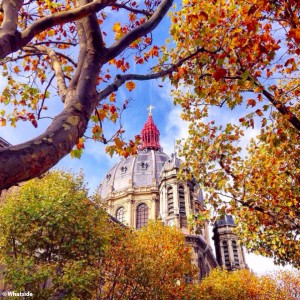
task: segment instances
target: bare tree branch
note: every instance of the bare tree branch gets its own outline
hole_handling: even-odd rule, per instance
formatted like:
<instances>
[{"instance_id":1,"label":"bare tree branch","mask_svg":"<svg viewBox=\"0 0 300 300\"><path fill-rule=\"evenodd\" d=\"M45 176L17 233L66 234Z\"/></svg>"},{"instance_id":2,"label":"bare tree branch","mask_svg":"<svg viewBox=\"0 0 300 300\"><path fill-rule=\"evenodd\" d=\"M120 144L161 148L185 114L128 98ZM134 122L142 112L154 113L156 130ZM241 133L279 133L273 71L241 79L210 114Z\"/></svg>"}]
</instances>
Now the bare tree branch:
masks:
<instances>
[{"instance_id":1,"label":"bare tree branch","mask_svg":"<svg viewBox=\"0 0 300 300\"><path fill-rule=\"evenodd\" d=\"M64 73L61 67L61 65L54 50L51 48L44 46L26 46L28 47L24 47L24 51L29 50L29 51L33 49L34 51L37 50L48 55L50 58L52 63L52 67L54 71L57 82L58 92L61 97L64 103L64 99L67 92L67 88L66 86Z\"/></svg>"},{"instance_id":2,"label":"bare tree branch","mask_svg":"<svg viewBox=\"0 0 300 300\"><path fill-rule=\"evenodd\" d=\"M42 100L41 105L39 111L38 109L37 118L40 119L41 117L41 113L43 109L44 104L46 97L47 92L50 87L52 82L55 77L55 75L53 75L50 79L45 89Z\"/></svg>"},{"instance_id":3,"label":"bare tree branch","mask_svg":"<svg viewBox=\"0 0 300 300\"><path fill-rule=\"evenodd\" d=\"M143 24L137 27L122 37L116 42L108 49L108 61L122 52L133 42L139 38L146 35L154 29L155 29L167 12L172 5L175 0L162 0L162 1L158 8L152 16Z\"/></svg>"},{"instance_id":4,"label":"bare tree branch","mask_svg":"<svg viewBox=\"0 0 300 300\"><path fill-rule=\"evenodd\" d=\"M169 75L177 71L178 68L185 62L191 59L201 52L211 52L206 50L202 47L201 47L194 52L188 56L180 60L175 64L173 64L168 68L159 72L148 74L130 74L122 75L118 74L115 78L113 83L109 85L103 90L99 93L99 98L98 96L99 101L106 98L108 96L113 92L118 90L120 86L122 86L126 81L133 80L143 81L161 78L167 75ZM208 76L208 74L204 74L203 77ZM219 51L220 50L217 50L212 53L215 53Z\"/></svg>"},{"instance_id":5,"label":"bare tree branch","mask_svg":"<svg viewBox=\"0 0 300 300\"><path fill-rule=\"evenodd\" d=\"M18 50L29 43L35 35L36 35L51 27L69 22L75 21L91 14L97 12L106 7L113 4L117 0L96 0L92 2L77 8L72 9L72 10L55 13L37 20L29 26L21 33L16 30L16 25L10 22L10 18L15 19L14 14L17 14L18 10L18 6L14 7L9 4L9 8L7 8L9 18L6 23L7 25L3 24L3 26L0 31L0 58L5 58L9 54ZM10 0L5 0L5 3L15 2L19 4L24 1ZM3 9L5 8L3 3L2 5Z\"/></svg>"},{"instance_id":6,"label":"bare tree branch","mask_svg":"<svg viewBox=\"0 0 300 300\"><path fill-rule=\"evenodd\" d=\"M137 14L142 14L148 17L151 17L152 15L151 13L146 10L141 10L130 7L125 5L126 4L120 4L116 3L112 6L119 8L122 8L129 11L134 13Z\"/></svg>"},{"instance_id":7,"label":"bare tree branch","mask_svg":"<svg viewBox=\"0 0 300 300\"><path fill-rule=\"evenodd\" d=\"M29 42L34 36L43 31L47 29L56 25L65 24L65 23L75 21L91 14L97 12L110 5L114 4L116 0L96 0L92 2L74 9L62 12L55 13L51 15L42 18L36 21L29 26L23 31L21 36L22 38L22 43L25 44Z\"/></svg>"},{"instance_id":8,"label":"bare tree branch","mask_svg":"<svg viewBox=\"0 0 300 300\"><path fill-rule=\"evenodd\" d=\"M254 82L257 87L261 88L262 93L272 104L283 116L287 116L288 117L287 119L300 133L300 121L294 113L283 103L277 100L270 92L266 90L262 84L256 79L250 76L248 76L248 79Z\"/></svg>"}]
</instances>

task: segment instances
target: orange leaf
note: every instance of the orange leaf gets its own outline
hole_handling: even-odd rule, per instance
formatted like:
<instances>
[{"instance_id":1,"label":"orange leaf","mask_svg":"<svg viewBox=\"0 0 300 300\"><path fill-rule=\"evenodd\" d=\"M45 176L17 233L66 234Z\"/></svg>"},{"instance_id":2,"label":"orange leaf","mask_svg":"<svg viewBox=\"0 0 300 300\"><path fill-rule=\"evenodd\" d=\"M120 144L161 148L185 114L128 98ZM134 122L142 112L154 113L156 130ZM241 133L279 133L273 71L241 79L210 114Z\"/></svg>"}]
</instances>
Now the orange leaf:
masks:
<instances>
[{"instance_id":1,"label":"orange leaf","mask_svg":"<svg viewBox=\"0 0 300 300\"><path fill-rule=\"evenodd\" d=\"M134 89L135 89L136 85L134 82L130 81L126 82L126 85L125 85L128 90L131 91Z\"/></svg>"},{"instance_id":2,"label":"orange leaf","mask_svg":"<svg viewBox=\"0 0 300 300\"><path fill-rule=\"evenodd\" d=\"M130 13L129 16L129 20L131 21L135 21L136 19L136 15L134 13Z\"/></svg>"},{"instance_id":3,"label":"orange leaf","mask_svg":"<svg viewBox=\"0 0 300 300\"><path fill-rule=\"evenodd\" d=\"M253 108L256 104L256 101L253 99L248 99L247 102L247 106L252 106Z\"/></svg>"},{"instance_id":4,"label":"orange leaf","mask_svg":"<svg viewBox=\"0 0 300 300\"><path fill-rule=\"evenodd\" d=\"M79 140L77 144L76 145L77 149L83 149L84 147L84 139L83 138L79 138Z\"/></svg>"},{"instance_id":5,"label":"orange leaf","mask_svg":"<svg viewBox=\"0 0 300 300\"><path fill-rule=\"evenodd\" d=\"M114 139L115 144L117 148L122 148L125 144L121 139L117 137L117 138Z\"/></svg>"},{"instance_id":6,"label":"orange leaf","mask_svg":"<svg viewBox=\"0 0 300 300\"><path fill-rule=\"evenodd\" d=\"M92 133L97 133L98 132L102 133L102 129L99 125L95 125L92 130Z\"/></svg>"},{"instance_id":7,"label":"orange leaf","mask_svg":"<svg viewBox=\"0 0 300 300\"><path fill-rule=\"evenodd\" d=\"M109 99L110 102L115 102L116 100L116 94L115 93L111 93Z\"/></svg>"},{"instance_id":8,"label":"orange leaf","mask_svg":"<svg viewBox=\"0 0 300 300\"><path fill-rule=\"evenodd\" d=\"M157 46L153 46L151 50L149 51L149 55L153 56L151 57L157 56L158 58L159 54L158 52L159 48Z\"/></svg>"},{"instance_id":9,"label":"orange leaf","mask_svg":"<svg viewBox=\"0 0 300 300\"><path fill-rule=\"evenodd\" d=\"M116 108L113 104L112 107L111 105L109 109L112 115L113 114L116 112Z\"/></svg>"},{"instance_id":10,"label":"orange leaf","mask_svg":"<svg viewBox=\"0 0 300 300\"><path fill-rule=\"evenodd\" d=\"M263 98L261 94L260 93L257 97L260 102L262 102Z\"/></svg>"},{"instance_id":11,"label":"orange leaf","mask_svg":"<svg viewBox=\"0 0 300 300\"><path fill-rule=\"evenodd\" d=\"M263 116L263 112L259 109L258 110L257 108L256 113L258 116Z\"/></svg>"},{"instance_id":12,"label":"orange leaf","mask_svg":"<svg viewBox=\"0 0 300 300\"><path fill-rule=\"evenodd\" d=\"M16 65L13 69L15 73L19 73L20 71L19 67L17 66Z\"/></svg>"}]
</instances>

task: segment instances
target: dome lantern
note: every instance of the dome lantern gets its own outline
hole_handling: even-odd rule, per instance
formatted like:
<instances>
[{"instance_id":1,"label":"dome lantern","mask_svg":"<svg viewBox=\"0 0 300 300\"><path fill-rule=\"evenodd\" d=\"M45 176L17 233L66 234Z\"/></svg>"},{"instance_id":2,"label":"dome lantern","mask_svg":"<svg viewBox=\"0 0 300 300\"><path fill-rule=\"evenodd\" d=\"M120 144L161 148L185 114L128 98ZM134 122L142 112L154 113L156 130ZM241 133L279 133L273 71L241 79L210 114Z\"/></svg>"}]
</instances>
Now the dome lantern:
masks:
<instances>
[{"instance_id":1,"label":"dome lantern","mask_svg":"<svg viewBox=\"0 0 300 300\"><path fill-rule=\"evenodd\" d=\"M151 104L148 109L149 111L149 115L147 120L143 128L141 133L142 141L141 149L150 149L157 150L161 149L161 147L159 143L159 137L160 133L152 118L152 109L154 108Z\"/></svg>"}]
</instances>

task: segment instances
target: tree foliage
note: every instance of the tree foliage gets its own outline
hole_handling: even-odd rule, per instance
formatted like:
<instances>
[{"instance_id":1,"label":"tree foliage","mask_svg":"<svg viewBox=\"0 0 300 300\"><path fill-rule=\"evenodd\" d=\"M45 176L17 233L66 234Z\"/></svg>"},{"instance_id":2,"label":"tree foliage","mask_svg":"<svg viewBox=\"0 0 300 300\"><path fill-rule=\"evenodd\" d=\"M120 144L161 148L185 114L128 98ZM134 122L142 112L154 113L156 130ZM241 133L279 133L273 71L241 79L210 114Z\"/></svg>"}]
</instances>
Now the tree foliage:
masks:
<instances>
[{"instance_id":1,"label":"tree foliage","mask_svg":"<svg viewBox=\"0 0 300 300\"><path fill-rule=\"evenodd\" d=\"M176 103L182 106L182 118L190 122L189 136L181 145L181 154L185 156L187 165L208 193L207 200L217 215L231 214L235 215L242 238L249 249L275 258L275 262L282 263L290 262L299 268L299 235L300 231L299 188L299 106L300 84L299 79L300 29L299 16L300 10L299 1L288 0L276 1L242 1L238 0L222 1L204 1L184 0L182 9L173 13L171 33L177 47L165 53L174 62L189 55L191 58L178 68L178 72L171 75L171 80L178 88L173 92ZM246 151L244 134L254 136L258 134L257 138L252 140Z\"/></svg>"},{"instance_id":2,"label":"tree foliage","mask_svg":"<svg viewBox=\"0 0 300 300\"><path fill-rule=\"evenodd\" d=\"M0 263L3 270L2 278L5 284L5 290L24 291L29 291L34 294L34 299L55 299L61 297L68 299L166 299L182 297L187 286L187 279L192 280L196 271L191 262L191 254L185 243L185 239L180 230L173 227L164 226L161 222L152 223L138 231L131 231L123 226L112 221L101 208L89 199L82 175L73 175L67 172L55 171L46 175L41 179L35 179L28 182L18 189L8 194L0 208ZM93 200L97 200L96 195Z\"/></svg>"},{"instance_id":3,"label":"tree foliage","mask_svg":"<svg viewBox=\"0 0 300 300\"><path fill-rule=\"evenodd\" d=\"M162 222L150 222L147 226L137 231L132 232L120 243L113 246L109 255L103 261L105 270L104 283L100 297L102 299L181 299L189 288L192 280L197 277L197 271L191 262L191 254L190 250L185 244L185 239L183 234L177 228L164 225Z\"/></svg>"},{"instance_id":4,"label":"tree foliage","mask_svg":"<svg viewBox=\"0 0 300 300\"><path fill-rule=\"evenodd\" d=\"M3 276L9 290L18 290L31 291L36 299L48 299L53 296L64 295L72 295L82 298L90 296L91 290L96 289L100 271L99 266L105 247L111 238L114 231L107 231L108 222L106 214L89 201L82 175L74 176L66 172L56 171L46 175L43 179L35 179L26 183L19 189L9 194L0 208L0 229L1 233L0 248L0 262L4 269Z\"/></svg>"},{"instance_id":5,"label":"tree foliage","mask_svg":"<svg viewBox=\"0 0 300 300\"><path fill-rule=\"evenodd\" d=\"M246 269L229 272L225 270L214 269L207 277L202 280L200 284L193 285L189 291L188 290L189 295L187 299L225 300L252 299L267 299L282 300L287 299L296 300L299 296L299 274L286 271L275 274L271 274L260 276L258 276Z\"/></svg>"}]
</instances>

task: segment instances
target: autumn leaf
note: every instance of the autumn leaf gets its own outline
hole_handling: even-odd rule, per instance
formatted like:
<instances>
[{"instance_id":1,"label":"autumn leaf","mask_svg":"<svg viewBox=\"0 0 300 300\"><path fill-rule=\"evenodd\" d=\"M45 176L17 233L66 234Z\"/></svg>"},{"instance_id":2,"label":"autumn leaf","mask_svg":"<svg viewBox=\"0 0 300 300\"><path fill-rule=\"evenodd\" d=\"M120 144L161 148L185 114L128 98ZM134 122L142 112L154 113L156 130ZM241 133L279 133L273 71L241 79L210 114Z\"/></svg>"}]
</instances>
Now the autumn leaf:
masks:
<instances>
[{"instance_id":1,"label":"autumn leaf","mask_svg":"<svg viewBox=\"0 0 300 300\"><path fill-rule=\"evenodd\" d=\"M215 72L213 73L213 77L216 78L214 79L218 81L219 80L225 76L227 72L226 69L222 68L217 68Z\"/></svg>"},{"instance_id":2,"label":"autumn leaf","mask_svg":"<svg viewBox=\"0 0 300 300\"><path fill-rule=\"evenodd\" d=\"M47 31L47 35L51 37L55 35L55 33L56 33L54 29L51 29Z\"/></svg>"},{"instance_id":3,"label":"autumn leaf","mask_svg":"<svg viewBox=\"0 0 300 300\"><path fill-rule=\"evenodd\" d=\"M125 145L124 140L123 142L120 138L116 138L115 137L114 142L117 148L121 148Z\"/></svg>"},{"instance_id":4,"label":"autumn leaf","mask_svg":"<svg viewBox=\"0 0 300 300\"><path fill-rule=\"evenodd\" d=\"M293 28L291 29L290 29L288 34L289 36L290 37L294 39L296 43L300 43L300 28Z\"/></svg>"},{"instance_id":5,"label":"autumn leaf","mask_svg":"<svg viewBox=\"0 0 300 300\"><path fill-rule=\"evenodd\" d=\"M200 20L205 21L209 20L208 19L208 14L207 13L202 11L202 12L199 13L199 16Z\"/></svg>"},{"instance_id":6,"label":"autumn leaf","mask_svg":"<svg viewBox=\"0 0 300 300\"><path fill-rule=\"evenodd\" d=\"M83 149L84 147L84 143L85 139L84 138L80 138L77 144L76 145L77 149Z\"/></svg>"},{"instance_id":7,"label":"autumn leaf","mask_svg":"<svg viewBox=\"0 0 300 300\"><path fill-rule=\"evenodd\" d=\"M149 54L151 57L156 57L154 56L158 57L159 55L159 51L158 53L159 48L157 46L153 46L151 50L150 49Z\"/></svg>"},{"instance_id":8,"label":"autumn leaf","mask_svg":"<svg viewBox=\"0 0 300 300\"><path fill-rule=\"evenodd\" d=\"M92 130L92 133L95 133L93 134L98 133L102 133L102 129L99 125L95 125Z\"/></svg>"},{"instance_id":9,"label":"autumn leaf","mask_svg":"<svg viewBox=\"0 0 300 300\"><path fill-rule=\"evenodd\" d=\"M258 110L257 108L256 113L258 116L263 116L264 115L262 111L259 109Z\"/></svg>"},{"instance_id":10,"label":"autumn leaf","mask_svg":"<svg viewBox=\"0 0 300 300\"><path fill-rule=\"evenodd\" d=\"M111 93L109 97L109 101L111 102L115 102L116 100L116 94L115 93Z\"/></svg>"},{"instance_id":11,"label":"autumn leaf","mask_svg":"<svg viewBox=\"0 0 300 300\"><path fill-rule=\"evenodd\" d=\"M112 26L113 31L117 32L121 31L121 27L120 22L116 22L115 24L114 22L113 28Z\"/></svg>"},{"instance_id":12,"label":"autumn leaf","mask_svg":"<svg viewBox=\"0 0 300 300\"><path fill-rule=\"evenodd\" d=\"M125 85L128 90L131 91L135 89L136 85L134 82L130 81L128 81L128 83L127 81Z\"/></svg>"},{"instance_id":13,"label":"autumn leaf","mask_svg":"<svg viewBox=\"0 0 300 300\"><path fill-rule=\"evenodd\" d=\"M20 71L19 67L17 66L16 66L13 68L14 72L18 74Z\"/></svg>"},{"instance_id":14,"label":"autumn leaf","mask_svg":"<svg viewBox=\"0 0 300 300\"><path fill-rule=\"evenodd\" d=\"M247 102L247 106L255 107L254 106L256 105L256 101L253 99L248 99Z\"/></svg>"},{"instance_id":15,"label":"autumn leaf","mask_svg":"<svg viewBox=\"0 0 300 300\"><path fill-rule=\"evenodd\" d=\"M129 16L129 20L132 22L136 20L136 15L134 13L130 13Z\"/></svg>"}]
</instances>

